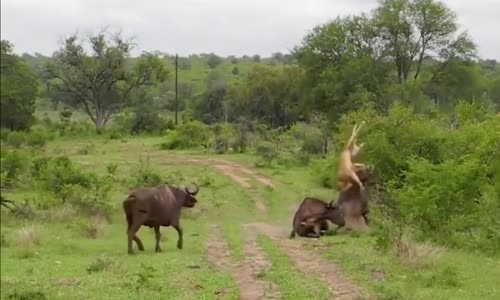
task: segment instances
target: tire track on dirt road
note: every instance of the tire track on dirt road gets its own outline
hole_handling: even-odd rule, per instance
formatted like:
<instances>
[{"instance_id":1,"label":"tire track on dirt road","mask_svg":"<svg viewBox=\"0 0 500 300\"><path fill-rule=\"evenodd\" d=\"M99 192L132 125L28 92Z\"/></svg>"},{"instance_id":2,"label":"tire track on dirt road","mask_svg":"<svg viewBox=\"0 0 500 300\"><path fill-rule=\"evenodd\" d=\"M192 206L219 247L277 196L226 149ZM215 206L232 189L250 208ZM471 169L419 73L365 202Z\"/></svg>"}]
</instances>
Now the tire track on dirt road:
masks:
<instances>
[{"instance_id":1,"label":"tire track on dirt road","mask_svg":"<svg viewBox=\"0 0 500 300\"><path fill-rule=\"evenodd\" d=\"M270 265L263 251L258 245L256 241L256 234L244 226L246 240L243 247L245 258L243 262L239 264L234 262L232 258L228 247L221 234L219 227L216 225L211 225L210 232L211 232L207 248L208 261L223 272L231 275L238 285L240 293L239 300L280 299L280 294L279 290L275 284L258 278L259 274L263 274Z\"/></svg>"},{"instance_id":2,"label":"tire track on dirt road","mask_svg":"<svg viewBox=\"0 0 500 300\"><path fill-rule=\"evenodd\" d=\"M247 191L250 197L254 202L259 213L265 214L267 212L267 208L262 198L252 185L251 182L254 180L267 187L274 188L271 179L265 176L258 174L246 167L230 161L219 159L208 158L210 159L189 158L191 159L183 159L183 162L187 162L195 164L212 166L219 172L231 179Z\"/></svg>"},{"instance_id":3,"label":"tire track on dirt road","mask_svg":"<svg viewBox=\"0 0 500 300\"><path fill-rule=\"evenodd\" d=\"M318 251L304 249L302 245L295 240L290 240L284 228L264 223L247 224L253 227L259 232L272 239L285 252L289 259L293 261L297 268L308 274L312 275L325 283L328 287L333 289L332 292L335 296L335 299L346 300L363 300L370 299L356 285L348 281L343 275L338 266L323 259Z\"/></svg>"}]
</instances>

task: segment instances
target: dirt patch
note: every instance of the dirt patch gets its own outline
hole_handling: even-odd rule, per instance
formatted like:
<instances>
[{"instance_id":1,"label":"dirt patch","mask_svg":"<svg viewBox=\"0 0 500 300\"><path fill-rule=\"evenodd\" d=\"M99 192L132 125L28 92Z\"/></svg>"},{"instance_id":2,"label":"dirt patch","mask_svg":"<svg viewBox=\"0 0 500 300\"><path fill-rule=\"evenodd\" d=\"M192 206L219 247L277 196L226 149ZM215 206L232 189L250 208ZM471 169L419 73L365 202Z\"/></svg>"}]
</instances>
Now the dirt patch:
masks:
<instances>
[{"instance_id":1,"label":"dirt patch","mask_svg":"<svg viewBox=\"0 0 500 300\"><path fill-rule=\"evenodd\" d=\"M287 237L289 233L283 228L263 223L257 223L252 225L262 233L268 236L276 242L285 252L289 258L293 261L297 268L323 281L327 286L331 288L336 297L335 299L352 300L368 299L357 286L345 279L338 266L323 259L317 251L304 249L299 239L291 240ZM307 244L321 244L322 241L310 239Z\"/></svg>"},{"instance_id":2,"label":"dirt patch","mask_svg":"<svg viewBox=\"0 0 500 300\"><path fill-rule=\"evenodd\" d=\"M239 173L241 177L246 178L244 177L249 177L254 179L263 185L272 188L274 188L272 181L269 177L259 174L249 168L246 167L237 163L222 159L210 158L205 159L199 158L192 158L188 159L180 157L176 158L176 160L179 159L185 162L188 162L196 164L209 165L224 166L224 168L230 169L234 173ZM171 156L170 159L174 159Z\"/></svg>"},{"instance_id":3,"label":"dirt patch","mask_svg":"<svg viewBox=\"0 0 500 300\"><path fill-rule=\"evenodd\" d=\"M270 178L266 177L262 175L258 175L254 173L254 176L258 182L259 181L262 184L268 187L273 188L274 188L274 186Z\"/></svg>"},{"instance_id":4,"label":"dirt patch","mask_svg":"<svg viewBox=\"0 0 500 300\"><path fill-rule=\"evenodd\" d=\"M248 191L250 196L255 203L256 207L259 212L264 213L267 211L266 205L265 205L263 200L260 196L257 191L252 188L251 181L255 180L264 185L270 187L274 187L270 179L261 175L257 174L251 170L241 165L228 161L220 159L206 159L190 158L192 159L184 160L192 163L206 165L213 165L215 169L239 184L242 187Z\"/></svg>"},{"instance_id":5,"label":"dirt patch","mask_svg":"<svg viewBox=\"0 0 500 300\"><path fill-rule=\"evenodd\" d=\"M268 263L262 251L257 245L254 235L249 234L244 247L245 261L241 264L236 264L232 259L227 244L223 239L219 229L216 225L212 225L210 229L211 235L209 239L208 250L208 258L211 263L223 272L228 273L234 278L238 285L240 290L240 295L239 299L246 300L275 299L279 299L279 292L276 286L265 281L256 278L258 274L262 274L266 270ZM248 233L252 232L248 230Z\"/></svg>"},{"instance_id":6,"label":"dirt patch","mask_svg":"<svg viewBox=\"0 0 500 300\"><path fill-rule=\"evenodd\" d=\"M217 164L213 166L222 173L235 181L240 185L246 189L249 189L251 186L250 182L249 184L250 178L241 176L242 175L238 174L238 169L231 165L221 164Z\"/></svg>"}]
</instances>

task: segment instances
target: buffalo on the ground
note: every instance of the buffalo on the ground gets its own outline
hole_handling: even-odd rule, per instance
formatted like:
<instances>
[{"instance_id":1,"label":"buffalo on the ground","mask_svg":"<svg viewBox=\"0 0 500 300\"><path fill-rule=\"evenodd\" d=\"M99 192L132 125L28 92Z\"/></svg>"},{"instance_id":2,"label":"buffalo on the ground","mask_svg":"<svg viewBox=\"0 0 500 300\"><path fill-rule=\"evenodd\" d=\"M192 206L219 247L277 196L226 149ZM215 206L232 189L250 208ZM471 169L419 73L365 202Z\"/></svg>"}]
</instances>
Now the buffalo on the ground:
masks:
<instances>
[{"instance_id":1,"label":"buffalo on the ground","mask_svg":"<svg viewBox=\"0 0 500 300\"><path fill-rule=\"evenodd\" d=\"M319 237L323 231L328 230L328 224L327 220L329 220L340 227L344 226L345 222L343 214L343 208L336 203L331 202L329 203L319 199L311 197L306 197L302 202L296 212L293 219L292 230L290 234L290 239L294 238L296 234L303 237Z\"/></svg>"}]
</instances>

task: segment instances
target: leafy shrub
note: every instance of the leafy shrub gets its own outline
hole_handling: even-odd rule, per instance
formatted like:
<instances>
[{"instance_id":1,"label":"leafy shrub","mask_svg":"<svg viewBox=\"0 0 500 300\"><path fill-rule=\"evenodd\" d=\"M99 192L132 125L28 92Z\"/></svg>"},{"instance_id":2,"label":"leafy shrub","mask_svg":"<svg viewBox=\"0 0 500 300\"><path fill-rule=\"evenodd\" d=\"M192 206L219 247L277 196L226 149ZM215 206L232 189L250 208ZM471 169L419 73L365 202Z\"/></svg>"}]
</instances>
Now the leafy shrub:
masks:
<instances>
[{"instance_id":1,"label":"leafy shrub","mask_svg":"<svg viewBox=\"0 0 500 300\"><path fill-rule=\"evenodd\" d=\"M46 130L39 128L35 129L34 129L27 135L26 140L27 144L32 147L36 147L39 148L45 146L48 141L53 139L54 137L53 135L49 134Z\"/></svg>"},{"instance_id":2,"label":"leafy shrub","mask_svg":"<svg viewBox=\"0 0 500 300\"><path fill-rule=\"evenodd\" d=\"M32 162L30 170L31 175L36 178L40 176L41 172L46 168L50 160L51 160L50 157L37 157L39 158L35 158Z\"/></svg>"},{"instance_id":3,"label":"leafy shrub","mask_svg":"<svg viewBox=\"0 0 500 300\"><path fill-rule=\"evenodd\" d=\"M260 157L261 160L264 165L269 166L273 163L271 162L278 157L278 153L273 143L262 141L257 145L256 150L256 152Z\"/></svg>"},{"instance_id":4,"label":"leafy shrub","mask_svg":"<svg viewBox=\"0 0 500 300\"><path fill-rule=\"evenodd\" d=\"M175 130L170 131L167 133L166 142L161 145L162 149L185 149L194 148L202 146L207 148L210 142L211 134L209 127L203 123L196 121L191 121L177 126Z\"/></svg>"},{"instance_id":5,"label":"leafy shrub","mask_svg":"<svg viewBox=\"0 0 500 300\"><path fill-rule=\"evenodd\" d=\"M235 128L231 124L227 123L218 123L213 126L213 130L215 138L214 141L214 151L218 154L222 154L228 151L230 146L236 144L236 139L237 133Z\"/></svg>"},{"instance_id":6,"label":"leafy shrub","mask_svg":"<svg viewBox=\"0 0 500 300\"><path fill-rule=\"evenodd\" d=\"M336 183L335 179L338 161L338 154L330 155L323 159L315 159L311 161L311 170L312 174L314 174L316 179L318 183L327 188L332 188L336 187Z\"/></svg>"},{"instance_id":7,"label":"leafy shrub","mask_svg":"<svg viewBox=\"0 0 500 300\"><path fill-rule=\"evenodd\" d=\"M360 133L360 141L366 144L360 154L359 161L374 165L379 189L384 194L378 204L390 220L390 224L380 229L379 244L390 245L398 240L398 227L402 224L411 228L417 241L426 240L455 247L468 248L490 253L498 253L499 246L500 221L493 217L500 214L500 128L500 118L486 113L478 105L462 103L457 106L459 126L450 128L450 122L437 114L430 116L415 114L412 110L399 105L392 106L387 115L377 115L369 108L364 108L359 111L344 115L338 127L336 138L338 151L342 148L351 133L354 121L364 120L368 123ZM336 172L337 153L324 160L314 161L312 169L323 184L332 182Z\"/></svg>"},{"instance_id":8,"label":"leafy shrub","mask_svg":"<svg viewBox=\"0 0 500 300\"><path fill-rule=\"evenodd\" d=\"M30 159L28 154L23 151L16 150L12 151L2 151L0 167L0 171L2 175L2 184L9 186L14 184L24 172L28 170L30 163Z\"/></svg>"},{"instance_id":9,"label":"leafy shrub","mask_svg":"<svg viewBox=\"0 0 500 300\"><path fill-rule=\"evenodd\" d=\"M244 153L250 145L252 141L253 136L252 132L252 128L251 124L247 121L243 119L240 119L237 126L236 127L236 135L235 142L233 146L234 150L241 153Z\"/></svg>"},{"instance_id":10,"label":"leafy shrub","mask_svg":"<svg viewBox=\"0 0 500 300\"><path fill-rule=\"evenodd\" d=\"M25 144L27 140L27 136L25 132L17 131L12 131L7 135L6 140L7 144L16 148L20 148L23 144Z\"/></svg>"},{"instance_id":11,"label":"leafy shrub","mask_svg":"<svg viewBox=\"0 0 500 300\"><path fill-rule=\"evenodd\" d=\"M116 175L116 172L118 168L118 165L113 163L111 163L106 165L106 169L108 174L113 176Z\"/></svg>"},{"instance_id":12,"label":"leafy shrub","mask_svg":"<svg viewBox=\"0 0 500 300\"><path fill-rule=\"evenodd\" d=\"M145 160L141 159L138 167L132 169L131 174L132 182L132 186L137 187L152 186L160 184L164 182L161 175L156 170L151 167L149 157Z\"/></svg>"},{"instance_id":13,"label":"leafy shrub","mask_svg":"<svg viewBox=\"0 0 500 300\"><path fill-rule=\"evenodd\" d=\"M44 191L53 194L56 199L58 204L70 204L80 210L92 215L99 214L108 216L110 211L109 196L112 187L112 183L107 176L99 176L94 173L85 171L78 166L74 165L70 159L65 156L61 156L50 160L44 164L44 166L38 173L38 186ZM50 206L50 203L39 203L40 206Z\"/></svg>"},{"instance_id":14,"label":"leafy shrub","mask_svg":"<svg viewBox=\"0 0 500 300\"><path fill-rule=\"evenodd\" d=\"M132 275L131 282L126 284L131 284L134 288L137 294L139 294L141 290L143 290L146 288L151 288L152 282L151 280L155 278L156 277L157 269L152 266L142 263L141 262L137 272Z\"/></svg>"},{"instance_id":15,"label":"leafy shrub","mask_svg":"<svg viewBox=\"0 0 500 300\"><path fill-rule=\"evenodd\" d=\"M163 131L167 128L167 124L165 120L158 114L158 110L152 106L146 105L142 105L136 108L130 121L130 133L134 134L147 133L159 133Z\"/></svg>"},{"instance_id":16,"label":"leafy shrub","mask_svg":"<svg viewBox=\"0 0 500 300\"><path fill-rule=\"evenodd\" d=\"M298 160L303 163L307 163L312 155L326 154L326 148L327 138L324 134L320 128L307 124L300 122L296 123L287 131L285 135L290 137L292 141L288 143L291 150Z\"/></svg>"},{"instance_id":17,"label":"leafy shrub","mask_svg":"<svg viewBox=\"0 0 500 300\"><path fill-rule=\"evenodd\" d=\"M209 168L204 167L201 172L199 182L200 187L206 187L211 186L214 182L214 180L215 174L214 174L207 169Z\"/></svg>"},{"instance_id":18,"label":"leafy shrub","mask_svg":"<svg viewBox=\"0 0 500 300\"><path fill-rule=\"evenodd\" d=\"M78 184L73 184L65 185L63 189L59 195L63 201L63 203L68 203L76 207L81 211L91 216L101 215L104 216L109 217L111 211L111 207L109 201L109 192L111 191L112 185L109 179L105 177L101 177L93 173L89 173L88 176L90 181L89 188L85 188Z\"/></svg>"},{"instance_id":19,"label":"leafy shrub","mask_svg":"<svg viewBox=\"0 0 500 300\"><path fill-rule=\"evenodd\" d=\"M112 259L108 257L102 256L100 257L99 257L89 265L86 269L87 273L89 274L93 273L100 272L112 269L116 264L116 262Z\"/></svg>"},{"instance_id":20,"label":"leafy shrub","mask_svg":"<svg viewBox=\"0 0 500 300\"><path fill-rule=\"evenodd\" d=\"M73 163L67 156L61 156L50 160L39 176L41 188L46 191L53 192L57 197L61 195L65 186L72 185L79 185L83 188L87 189L91 189L91 180L87 174L82 169L75 165ZM66 199L63 198L63 204Z\"/></svg>"}]
</instances>

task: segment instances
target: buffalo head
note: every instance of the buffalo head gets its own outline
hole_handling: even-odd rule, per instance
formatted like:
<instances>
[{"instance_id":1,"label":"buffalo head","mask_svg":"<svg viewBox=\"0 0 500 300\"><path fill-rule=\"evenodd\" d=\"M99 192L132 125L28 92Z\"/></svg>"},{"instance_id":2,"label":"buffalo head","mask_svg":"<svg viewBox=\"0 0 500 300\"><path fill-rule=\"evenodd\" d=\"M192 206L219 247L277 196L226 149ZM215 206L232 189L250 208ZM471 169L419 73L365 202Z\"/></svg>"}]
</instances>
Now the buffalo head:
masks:
<instances>
[{"instance_id":1,"label":"buffalo head","mask_svg":"<svg viewBox=\"0 0 500 300\"><path fill-rule=\"evenodd\" d=\"M355 172L358 177L360 180L364 185L371 184L375 183L375 178L374 167L368 166L364 166L366 167L361 167L355 168Z\"/></svg>"},{"instance_id":2,"label":"buffalo head","mask_svg":"<svg viewBox=\"0 0 500 300\"><path fill-rule=\"evenodd\" d=\"M199 187L194 183L193 182L194 188L195 189L193 189L189 187L185 187L186 196L185 197L184 201L183 206L191 208L195 206L195 205L198 201L197 200L194 196L199 192Z\"/></svg>"},{"instance_id":3,"label":"buffalo head","mask_svg":"<svg viewBox=\"0 0 500 300\"><path fill-rule=\"evenodd\" d=\"M327 208L327 212L328 218L331 222L339 226L344 226L345 224L344 211L342 206L337 203L333 203L333 201L328 204Z\"/></svg>"},{"instance_id":4,"label":"buffalo head","mask_svg":"<svg viewBox=\"0 0 500 300\"><path fill-rule=\"evenodd\" d=\"M320 214L312 215L301 221L301 225L308 227L316 225L316 223L321 222L325 220L329 220L333 223L339 226L344 226L345 224L344 214L342 206L337 203L333 203L333 199L326 207L326 211Z\"/></svg>"}]
</instances>

